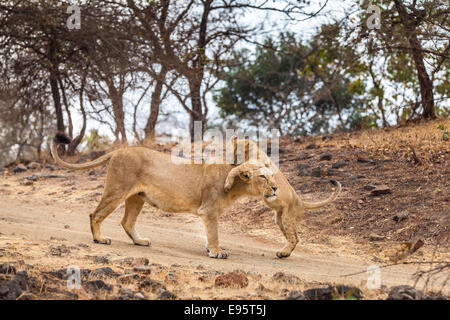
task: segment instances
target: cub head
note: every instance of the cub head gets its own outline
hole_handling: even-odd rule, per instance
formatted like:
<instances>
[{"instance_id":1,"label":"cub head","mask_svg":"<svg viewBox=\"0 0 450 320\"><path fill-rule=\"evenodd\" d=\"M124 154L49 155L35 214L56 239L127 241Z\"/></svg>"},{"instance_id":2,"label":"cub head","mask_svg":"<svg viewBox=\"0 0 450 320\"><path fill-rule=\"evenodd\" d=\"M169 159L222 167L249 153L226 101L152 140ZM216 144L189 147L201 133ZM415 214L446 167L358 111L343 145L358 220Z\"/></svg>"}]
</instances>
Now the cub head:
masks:
<instances>
[{"instance_id":1,"label":"cub head","mask_svg":"<svg viewBox=\"0 0 450 320\"><path fill-rule=\"evenodd\" d=\"M268 202L276 200L276 193L278 189L278 186L274 178L274 173L262 163L258 163L246 162L232 169L229 173L225 182L224 188L225 192L229 191L233 185L235 178L238 177L249 185L249 194L255 196L263 196Z\"/></svg>"}]
</instances>

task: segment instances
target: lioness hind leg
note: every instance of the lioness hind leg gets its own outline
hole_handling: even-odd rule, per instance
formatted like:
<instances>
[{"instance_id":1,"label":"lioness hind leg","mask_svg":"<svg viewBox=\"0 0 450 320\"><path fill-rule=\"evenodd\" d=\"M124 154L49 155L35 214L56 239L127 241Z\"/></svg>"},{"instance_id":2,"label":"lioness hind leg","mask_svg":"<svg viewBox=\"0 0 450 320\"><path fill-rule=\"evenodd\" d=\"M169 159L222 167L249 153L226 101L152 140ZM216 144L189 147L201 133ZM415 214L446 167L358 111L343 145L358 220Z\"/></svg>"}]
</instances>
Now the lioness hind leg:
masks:
<instances>
[{"instance_id":1,"label":"lioness hind leg","mask_svg":"<svg viewBox=\"0 0 450 320\"><path fill-rule=\"evenodd\" d=\"M149 239L141 238L137 231L135 229L135 224L138 216L141 211L143 206L145 202L139 195L135 195L128 198L125 203L125 214L122 220L121 224L128 235L133 241L134 244L144 246L150 246L150 242Z\"/></svg>"},{"instance_id":2,"label":"lioness hind leg","mask_svg":"<svg viewBox=\"0 0 450 320\"><path fill-rule=\"evenodd\" d=\"M105 189L104 194L103 192L102 198L99 204L95 210L90 216L90 222L93 239L95 243L106 244L111 244L111 239L107 238L102 238L100 230L100 226L103 221L110 214L115 210L122 200L121 196L117 196L109 192Z\"/></svg>"}]
</instances>

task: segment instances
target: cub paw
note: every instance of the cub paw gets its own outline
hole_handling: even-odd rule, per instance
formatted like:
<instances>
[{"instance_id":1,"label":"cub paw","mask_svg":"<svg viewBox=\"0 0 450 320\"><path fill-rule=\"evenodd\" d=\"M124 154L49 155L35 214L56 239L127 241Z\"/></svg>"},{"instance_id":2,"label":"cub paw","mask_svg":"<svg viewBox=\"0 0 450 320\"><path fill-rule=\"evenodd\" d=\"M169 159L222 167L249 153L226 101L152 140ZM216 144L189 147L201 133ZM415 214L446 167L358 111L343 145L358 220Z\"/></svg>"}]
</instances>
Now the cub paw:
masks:
<instances>
[{"instance_id":1,"label":"cub paw","mask_svg":"<svg viewBox=\"0 0 450 320\"><path fill-rule=\"evenodd\" d=\"M208 253L209 257L217 259L224 259L228 258L228 254L225 250L221 249L219 249L213 250L215 249L209 250L211 249L207 248L206 249Z\"/></svg>"},{"instance_id":2,"label":"cub paw","mask_svg":"<svg viewBox=\"0 0 450 320\"><path fill-rule=\"evenodd\" d=\"M103 238L99 239L94 239L94 243L109 245L111 245L112 242L111 239L107 238Z\"/></svg>"}]
</instances>

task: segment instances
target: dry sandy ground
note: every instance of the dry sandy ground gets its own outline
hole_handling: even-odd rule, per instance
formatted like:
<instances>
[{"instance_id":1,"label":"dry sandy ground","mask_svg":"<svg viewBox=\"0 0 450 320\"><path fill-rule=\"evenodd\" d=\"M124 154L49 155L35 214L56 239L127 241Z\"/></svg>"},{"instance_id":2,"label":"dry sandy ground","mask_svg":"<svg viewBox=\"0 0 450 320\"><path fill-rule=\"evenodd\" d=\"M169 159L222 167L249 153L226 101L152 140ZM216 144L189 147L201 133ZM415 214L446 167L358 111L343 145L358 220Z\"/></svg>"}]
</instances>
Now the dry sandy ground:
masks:
<instances>
[{"instance_id":1,"label":"dry sandy ground","mask_svg":"<svg viewBox=\"0 0 450 320\"><path fill-rule=\"evenodd\" d=\"M111 246L92 243L88 214L94 210L103 190L106 168L100 168L90 173L44 168L15 174L10 172L0 176L0 262L15 262L17 270L24 269L43 287L31 298L114 298L133 295L122 291L128 288L150 299L161 297L162 285L178 298L249 299L283 299L295 290L300 291L314 287L325 287L329 284L345 284L357 286L364 292L364 298L385 298L390 287L398 285L415 285L415 272L432 268L427 264L401 264L381 269L381 287L378 291L367 288L367 266L391 264L387 253L395 249L400 243L419 237L426 244L405 261L450 261L447 237L449 233L449 142L441 141L436 122L427 126L402 129L305 139L287 138L281 142L280 166L293 186L308 199L325 198L331 191L327 183L330 176L344 183L343 193L335 203L323 209L307 214L299 229L300 242L290 258L279 260L274 253L282 247L284 239L273 221L273 214L260 200L242 199L222 217L220 228L220 242L230 253L228 260L215 260L206 256L203 224L196 216L165 213L146 205L138 220L137 228L141 235L151 240L151 247L134 246L120 225L124 207L120 207L106 219L102 226L102 233L113 240ZM64 269L73 265L92 270L107 266L117 274L104 280L114 285L114 290L80 290L73 296L63 290L64 281L58 275L39 277L46 273ZM224 288L214 285L217 275L237 270L245 274L249 282L244 288ZM146 258L149 262L148 272L125 285L119 276L133 273L133 263L119 262L127 257ZM443 285L448 272L431 279L431 283L418 282L416 288L426 291L441 291L448 296L450 284ZM391 194L372 198L364 188L368 184L387 184L392 190ZM299 170L298 164L308 164L307 171L319 166L318 177ZM142 280L161 282L146 291L139 286ZM413 146L422 162L414 165L409 146ZM332 170L331 164L338 161L345 162L344 167ZM397 222L392 219L406 212L408 217ZM332 162L321 158L326 154L331 154ZM51 288L51 283L60 283L59 289ZM98 279L92 276L85 281Z\"/></svg>"},{"instance_id":2,"label":"dry sandy ground","mask_svg":"<svg viewBox=\"0 0 450 320\"><path fill-rule=\"evenodd\" d=\"M26 187L19 183L32 172L2 178L0 194L0 247L3 253L0 261L19 262L37 266L41 270L59 270L74 265L84 268L97 268L110 265L110 261L127 257L146 258L164 272L157 272L153 278L164 282L166 274L172 272L171 266L175 265L178 271L183 270L184 275L178 275L177 283L166 285L180 298L282 298L292 290L302 290L327 284L347 284L359 286L365 293L365 297L379 298L386 294L386 289L369 291L364 285L369 275L365 272L351 276L343 275L364 271L372 264L382 265L382 261L375 257L371 252L343 237L331 237L327 244L300 243L290 258L281 260L275 257L275 253L282 245L282 237L266 236L280 231L274 230L266 234L259 233L242 234L233 229L233 223L226 221L221 225L220 232L221 245L229 250L230 256L227 260L215 260L206 256L203 225L198 217L183 214L171 215L146 206L138 221L138 230L142 235L151 239L152 247L134 247L120 225L124 207L116 210L103 224L103 234L113 239L112 245L108 246L92 243L88 214L94 209L100 195L102 178L62 171L51 172L63 178L42 179ZM418 267L411 265L400 265L380 270L382 286L414 284L414 274ZM217 272L227 272L241 269L249 276L250 284L246 289L214 289L214 276ZM297 277L295 281L275 281L279 272ZM442 283L438 279L428 289L439 290ZM443 260L447 255L438 252L433 257L437 260ZM199 270L209 277L199 281ZM428 258L431 253L421 252L421 259ZM443 292L449 292L446 286Z\"/></svg>"}]
</instances>

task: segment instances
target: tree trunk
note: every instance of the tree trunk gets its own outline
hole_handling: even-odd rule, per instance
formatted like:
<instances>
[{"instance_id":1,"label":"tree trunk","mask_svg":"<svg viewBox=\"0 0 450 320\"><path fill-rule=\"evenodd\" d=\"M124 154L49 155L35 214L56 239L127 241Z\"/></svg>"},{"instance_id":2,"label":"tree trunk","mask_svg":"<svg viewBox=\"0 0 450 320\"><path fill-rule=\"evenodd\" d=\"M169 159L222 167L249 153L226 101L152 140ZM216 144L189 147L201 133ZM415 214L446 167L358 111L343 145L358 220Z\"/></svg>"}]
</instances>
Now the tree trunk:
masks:
<instances>
[{"instance_id":1,"label":"tree trunk","mask_svg":"<svg viewBox=\"0 0 450 320\"><path fill-rule=\"evenodd\" d=\"M145 140L149 141L153 141L155 138L155 129L157 122L160 108L161 100L161 95L164 81L166 73L163 69L159 75L159 79L156 80L156 84L151 96L150 113L147 123L144 129L145 135Z\"/></svg>"},{"instance_id":2,"label":"tree trunk","mask_svg":"<svg viewBox=\"0 0 450 320\"><path fill-rule=\"evenodd\" d=\"M417 36L415 21L414 17L410 16L401 0L395 0L395 4L405 30L407 38L411 47L411 51L416 68L421 91L421 96L423 109L422 118L428 119L432 119L436 118L434 107L433 84L426 70L423 58L423 50Z\"/></svg>"},{"instance_id":3,"label":"tree trunk","mask_svg":"<svg viewBox=\"0 0 450 320\"><path fill-rule=\"evenodd\" d=\"M109 93L113 109L114 119L116 126L116 132L115 134L117 139L119 132L120 134L122 143L127 143L127 137L125 127L125 116L123 108L123 98L121 93L115 88L113 83L108 83Z\"/></svg>"},{"instance_id":4,"label":"tree trunk","mask_svg":"<svg viewBox=\"0 0 450 320\"><path fill-rule=\"evenodd\" d=\"M205 120L203 116L202 108L201 95L201 82L197 81L193 81L190 85L190 92L191 108L192 112L190 116L190 132L191 142L200 141L203 139ZM201 124L201 132L195 132L195 122L199 121Z\"/></svg>"}]
</instances>

